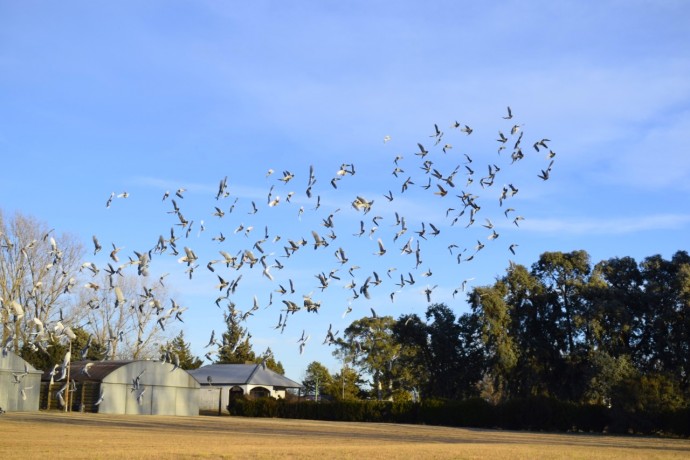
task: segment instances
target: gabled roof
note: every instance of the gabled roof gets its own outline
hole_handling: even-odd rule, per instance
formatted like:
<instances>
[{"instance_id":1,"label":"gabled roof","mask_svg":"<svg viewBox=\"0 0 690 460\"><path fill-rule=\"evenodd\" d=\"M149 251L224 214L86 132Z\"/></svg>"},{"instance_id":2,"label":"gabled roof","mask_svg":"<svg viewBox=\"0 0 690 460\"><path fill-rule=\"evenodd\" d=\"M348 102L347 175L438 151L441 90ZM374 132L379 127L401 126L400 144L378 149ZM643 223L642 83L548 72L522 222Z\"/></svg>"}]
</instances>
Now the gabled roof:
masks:
<instances>
[{"instance_id":1,"label":"gabled roof","mask_svg":"<svg viewBox=\"0 0 690 460\"><path fill-rule=\"evenodd\" d=\"M259 364L210 364L197 369L188 371L201 385L208 385L210 376L212 385L258 385L287 388L300 388L302 385L267 368Z\"/></svg>"}]
</instances>

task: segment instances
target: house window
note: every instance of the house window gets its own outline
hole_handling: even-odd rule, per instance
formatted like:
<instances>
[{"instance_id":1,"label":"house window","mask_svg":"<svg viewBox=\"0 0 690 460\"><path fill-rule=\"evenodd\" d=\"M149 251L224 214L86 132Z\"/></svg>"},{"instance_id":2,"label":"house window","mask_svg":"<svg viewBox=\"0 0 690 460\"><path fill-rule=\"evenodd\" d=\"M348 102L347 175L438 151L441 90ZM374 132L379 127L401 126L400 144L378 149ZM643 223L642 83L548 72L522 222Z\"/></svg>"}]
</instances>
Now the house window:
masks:
<instances>
[{"instance_id":1,"label":"house window","mask_svg":"<svg viewBox=\"0 0 690 460\"><path fill-rule=\"evenodd\" d=\"M271 392L267 389L263 387L255 387L250 391L250 395L255 398L269 397Z\"/></svg>"}]
</instances>

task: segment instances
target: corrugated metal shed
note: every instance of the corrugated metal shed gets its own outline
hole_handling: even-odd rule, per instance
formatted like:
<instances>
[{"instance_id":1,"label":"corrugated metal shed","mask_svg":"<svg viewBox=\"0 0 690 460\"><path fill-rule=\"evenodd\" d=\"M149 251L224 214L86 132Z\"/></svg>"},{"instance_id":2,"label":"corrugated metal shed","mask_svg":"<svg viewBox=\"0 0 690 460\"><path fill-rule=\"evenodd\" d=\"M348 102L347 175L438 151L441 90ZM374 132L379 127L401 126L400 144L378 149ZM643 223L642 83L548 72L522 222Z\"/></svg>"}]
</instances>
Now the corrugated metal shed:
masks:
<instances>
[{"instance_id":1,"label":"corrugated metal shed","mask_svg":"<svg viewBox=\"0 0 690 460\"><path fill-rule=\"evenodd\" d=\"M37 411L39 408L39 400L41 372L34 368L22 358L8 350L3 349L0 353L0 408L6 411Z\"/></svg>"},{"instance_id":2,"label":"corrugated metal shed","mask_svg":"<svg viewBox=\"0 0 690 460\"><path fill-rule=\"evenodd\" d=\"M70 380L75 382L67 387L71 390L69 403L70 410L116 414L194 415L198 415L199 408L198 399L200 385L196 381L189 373L166 362L143 360L138 361L90 361L72 362L70 369ZM56 391L63 387L65 382L57 382L46 391L47 407L52 408L56 406ZM47 387L51 377L47 372L42 375Z\"/></svg>"}]
</instances>

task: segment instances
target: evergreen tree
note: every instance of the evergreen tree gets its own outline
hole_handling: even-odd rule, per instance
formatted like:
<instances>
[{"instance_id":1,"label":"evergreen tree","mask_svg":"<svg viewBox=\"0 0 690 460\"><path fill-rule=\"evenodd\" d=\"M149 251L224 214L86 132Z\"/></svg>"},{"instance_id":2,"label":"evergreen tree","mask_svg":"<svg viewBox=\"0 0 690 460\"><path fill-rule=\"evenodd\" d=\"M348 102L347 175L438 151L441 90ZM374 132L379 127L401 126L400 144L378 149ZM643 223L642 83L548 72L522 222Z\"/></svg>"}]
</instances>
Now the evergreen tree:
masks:
<instances>
[{"instance_id":1,"label":"evergreen tree","mask_svg":"<svg viewBox=\"0 0 690 460\"><path fill-rule=\"evenodd\" d=\"M261 355L256 358L255 362L265 365L269 369L281 375L284 375L285 371L281 362L276 360L272 351L269 346L266 351Z\"/></svg>"},{"instance_id":2,"label":"evergreen tree","mask_svg":"<svg viewBox=\"0 0 690 460\"><path fill-rule=\"evenodd\" d=\"M189 343L185 342L184 337L184 332L180 330L180 333L166 344L160 348L161 355L167 352L176 355L179 360L179 368L186 370L197 369L203 364L203 360L192 354Z\"/></svg>"},{"instance_id":3,"label":"evergreen tree","mask_svg":"<svg viewBox=\"0 0 690 460\"><path fill-rule=\"evenodd\" d=\"M251 334L244 328L240 324L240 315L232 303L228 305L228 313L225 314L225 321L228 329L222 334L222 343L219 349L218 354L217 364L241 364L257 362L257 358L249 341Z\"/></svg>"},{"instance_id":4,"label":"evergreen tree","mask_svg":"<svg viewBox=\"0 0 690 460\"><path fill-rule=\"evenodd\" d=\"M308 365L302 384L304 387L307 395L313 395L315 399L318 399L325 394L332 396L331 392L333 391L333 378L326 367L318 361L314 361Z\"/></svg>"},{"instance_id":5,"label":"evergreen tree","mask_svg":"<svg viewBox=\"0 0 690 460\"><path fill-rule=\"evenodd\" d=\"M20 351L19 355L33 366L36 370L47 370L52 369L55 364L62 363L64 356L70 348L70 342L64 339L58 341L51 337L47 342L48 346L38 345L28 343L24 344ZM71 362L86 360L100 360L104 358L104 353L105 347L101 344L96 342L93 337L81 328L79 327L72 329L76 337L72 342L71 347Z\"/></svg>"},{"instance_id":6,"label":"evergreen tree","mask_svg":"<svg viewBox=\"0 0 690 460\"><path fill-rule=\"evenodd\" d=\"M282 363L276 360L270 346L262 355L256 355L250 342L251 335L245 328L240 325L240 314L235 309L233 304L229 304L228 311L225 315L227 329L222 335L222 343L218 351L217 364L242 364L251 363L262 364L267 368L281 375L285 373Z\"/></svg>"},{"instance_id":7,"label":"evergreen tree","mask_svg":"<svg viewBox=\"0 0 690 460\"><path fill-rule=\"evenodd\" d=\"M346 365L340 371L332 375L332 384L326 389L327 394L331 395L334 399L343 400L349 400L360 399L364 397L364 396L361 386L366 383L355 369Z\"/></svg>"}]
</instances>

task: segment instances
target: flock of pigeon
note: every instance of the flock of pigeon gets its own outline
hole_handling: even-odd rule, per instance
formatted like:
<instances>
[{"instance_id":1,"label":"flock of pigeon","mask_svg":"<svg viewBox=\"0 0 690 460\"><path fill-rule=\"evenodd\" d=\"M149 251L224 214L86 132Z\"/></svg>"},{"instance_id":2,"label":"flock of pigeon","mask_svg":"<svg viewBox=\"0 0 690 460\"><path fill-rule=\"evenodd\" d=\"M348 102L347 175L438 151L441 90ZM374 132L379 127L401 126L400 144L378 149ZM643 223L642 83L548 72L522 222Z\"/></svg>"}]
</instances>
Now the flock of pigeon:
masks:
<instances>
[{"instance_id":1,"label":"flock of pigeon","mask_svg":"<svg viewBox=\"0 0 690 460\"><path fill-rule=\"evenodd\" d=\"M391 158L390 173L398 188L382 190L379 196L366 197L356 193L328 210L322 200L322 193L335 193L358 173L353 163L344 163L325 180L318 179L313 165L304 168L304 177L297 170L267 171L265 178L268 185L265 202L247 199L245 204L232 194L227 176L220 180L213 205L209 207L207 218L225 222L210 237L218 246L219 257L201 260L192 246L190 235L202 235L207 229L203 219L194 229L194 219L188 219L182 205L187 190L183 187L163 195L162 201L169 203L168 213L174 216L169 232L160 235L155 246L147 252L136 252L130 260L140 274L147 275L150 261L155 255L170 254L177 257L190 280L200 266L215 274L218 280L216 306L227 306L226 322L243 322L261 308L276 304L278 321L274 328L282 332L292 316L299 312L314 313L319 311L322 303L313 296L315 291L344 289L347 306L343 316L351 312L355 303L371 300L372 291L388 285L387 296L393 303L399 293L411 290L421 276L428 282L433 278L432 270L424 267L423 252L440 250L429 242L444 232L453 233L452 242L443 248L451 257L449 263L464 264L472 261L486 245L499 239L499 226L493 222L500 218L517 228L524 218L511 205L519 190L517 185L505 179L500 187L493 184L508 176L504 169L517 168L526 155L544 156L544 167L533 175L544 182L549 179L556 153L549 147L550 139L539 137L523 145L523 125L515 123L509 106L504 117L506 128L498 131L496 152L487 160L461 150L457 154L440 125L435 124L427 140ZM309 226L302 234L290 235L273 233L259 219L265 208L295 208L295 218L301 222L311 215ZM327 254L311 265L329 264L326 269L314 271L314 284L298 286L293 278L281 276L290 260L304 253L306 248ZM417 214L410 219L394 206L397 201L412 193L413 188L427 194L428 212L441 206L446 219L440 222L426 221ZM262 302L254 295L252 304L240 309L234 300L247 271L259 273L273 288ZM460 245L457 236L461 229L484 228L487 235L469 245ZM392 254L407 256L412 260L407 269L387 264ZM169 310L159 309L163 322L180 317L181 309L175 302ZM472 136L474 128L456 121L448 127L462 136ZM212 335L206 347L212 349L205 357L212 361L214 350L224 345ZM488 207L488 201L497 202L500 213L498 219L481 210ZM429 283L420 291L429 304L436 286ZM298 345L301 353L311 336L303 330ZM334 343L337 334L330 325L324 343ZM466 278L453 290L453 296L464 291L470 278ZM128 198L128 192L110 195L105 206L111 206L113 198ZM353 218L351 211L342 224L337 219L350 208L360 216ZM514 255L518 244L510 241L505 249ZM97 252L101 245L94 236L94 247ZM238 216L230 225L225 224L232 216ZM392 139L386 135L383 140L387 145ZM317 260L313 252L308 260ZM115 254L119 248L112 244Z\"/></svg>"},{"instance_id":2,"label":"flock of pigeon","mask_svg":"<svg viewBox=\"0 0 690 460\"><path fill-rule=\"evenodd\" d=\"M536 182L549 180L556 155L546 137L524 140L523 124L515 124L510 106L502 117L505 128L498 131L494 149L482 147L491 153L474 153L460 145L476 131L469 125L455 121L446 128L435 123L424 140L392 154L388 170L377 173L390 179L376 182L385 186L374 195L348 192L355 189L358 171L353 163L344 163L325 179L311 166L278 172L268 168L264 178L267 188L264 201L234 195L227 176L220 180L214 198L205 210L184 207L187 190L183 187L163 195L161 203L171 222L151 248L131 252L126 261L115 241L103 244L93 235L93 255L109 252L108 261L99 268L94 262L84 262L82 269L94 277L84 286L95 295L88 301L91 308L99 308L99 290L111 291L116 305L135 307L144 303L155 306L158 327L165 328L170 321L183 321L184 308L173 300L168 308L156 298L154 284L164 285L166 275L150 277L150 263L158 257L173 256L190 281L203 269L217 278L215 303L224 313L226 322L242 323L260 309L274 306L277 321L274 328L282 333L294 315L318 313L322 305L315 292L338 292L345 308L343 317L361 304L376 317L371 298L393 302L401 295L420 295L419 300L431 303L437 284L433 284L434 272L424 260L446 255L441 269L446 272L458 263L464 267L476 259L487 245L503 245L507 256L516 252L518 244L509 238L525 218L518 212L519 185L513 182L511 171L520 169L526 157L539 158L544 166L514 177L531 177ZM118 282L120 274L131 266L147 285L136 299L126 299ZM251 276L269 286L245 306L238 305L243 280ZM262 215L279 208L294 226L281 225L281 233L270 230ZM314 267L313 278L291 276L290 263L299 257ZM217 248L214 257L198 256L194 242L203 237L210 237L210 244ZM211 361L223 343L212 330L205 357ZM132 199L128 192L110 194L104 205L111 208L119 200ZM464 291L472 277L466 277L454 286L453 297ZM323 344L335 343L338 333L329 325ZM304 329L297 343L301 354L311 335ZM107 274L108 286L99 286L97 275L102 268ZM425 204L406 216L413 199ZM396 148L390 136L383 137L384 149ZM166 361L179 362L173 353L166 353ZM59 249L51 237L52 249L57 258ZM118 340L118 331L113 331L109 341ZM201 213L198 223L188 217ZM60 334L73 333L63 325ZM66 370L70 356L59 367ZM284 234L292 228L297 234Z\"/></svg>"}]
</instances>

